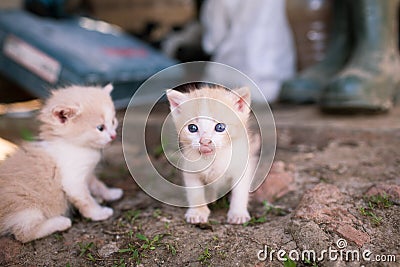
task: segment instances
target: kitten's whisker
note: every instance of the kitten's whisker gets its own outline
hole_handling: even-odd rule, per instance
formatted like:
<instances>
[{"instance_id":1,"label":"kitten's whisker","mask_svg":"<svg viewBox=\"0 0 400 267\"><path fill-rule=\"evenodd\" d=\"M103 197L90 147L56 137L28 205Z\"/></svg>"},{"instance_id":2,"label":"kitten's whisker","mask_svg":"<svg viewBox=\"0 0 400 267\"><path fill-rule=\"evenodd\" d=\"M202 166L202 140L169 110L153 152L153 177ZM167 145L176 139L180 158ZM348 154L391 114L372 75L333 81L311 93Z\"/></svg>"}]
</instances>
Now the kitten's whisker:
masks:
<instances>
[{"instance_id":1,"label":"kitten's whisker","mask_svg":"<svg viewBox=\"0 0 400 267\"><path fill-rule=\"evenodd\" d=\"M180 141L179 144L187 145L191 145L194 144L190 141Z\"/></svg>"},{"instance_id":2,"label":"kitten's whisker","mask_svg":"<svg viewBox=\"0 0 400 267\"><path fill-rule=\"evenodd\" d=\"M179 149L171 153L171 157L172 156L179 153L182 154L183 154L184 150L187 154L187 151L191 152L194 149L190 149L193 147L189 146L182 146L178 148Z\"/></svg>"},{"instance_id":3,"label":"kitten's whisker","mask_svg":"<svg viewBox=\"0 0 400 267\"><path fill-rule=\"evenodd\" d=\"M182 155L183 150L179 149L180 150L177 150L171 153L170 155L173 156L178 155L176 154Z\"/></svg>"},{"instance_id":4,"label":"kitten's whisker","mask_svg":"<svg viewBox=\"0 0 400 267\"><path fill-rule=\"evenodd\" d=\"M183 146L180 146L179 148L180 150L184 149L188 149L193 148L193 145L187 145Z\"/></svg>"},{"instance_id":5,"label":"kitten's whisker","mask_svg":"<svg viewBox=\"0 0 400 267\"><path fill-rule=\"evenodd\" d=\"M184 154L186 154L186 156L190 156L195 155L198 153L198 149L192 147L192 146L188 146L179 150L180 151L182 152L182 156Z\"/></svg>"}]
</instances>

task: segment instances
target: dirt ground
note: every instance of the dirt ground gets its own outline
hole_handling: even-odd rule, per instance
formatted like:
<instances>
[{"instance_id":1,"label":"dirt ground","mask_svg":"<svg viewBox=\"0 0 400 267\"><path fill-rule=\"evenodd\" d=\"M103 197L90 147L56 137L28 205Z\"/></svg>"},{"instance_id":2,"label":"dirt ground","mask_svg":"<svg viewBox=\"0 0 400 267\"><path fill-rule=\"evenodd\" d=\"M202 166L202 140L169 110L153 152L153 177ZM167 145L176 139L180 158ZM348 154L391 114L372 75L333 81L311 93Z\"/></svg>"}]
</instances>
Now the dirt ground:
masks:
<instances>
[{"instance_id":1,"label":"dirt ground","mask_svg":"<svg viewBox=\"0 0 400 267\"><path fill-rule=\"evenodd\" d=\"M400 258L400 138L400 107L385 115L332 116L322 114L314 107L297 107L277 106L273 108L276 123L278 141L275 161L280 163L280 169L271 175L271 181L264 189L276 188L276 193L257 193L250 204L251 222L246 225L230 225L225 223L228 204L226 198L212 205L210 223L203 225L189 225L184 220L185 209L169 206L152 199L138 188L127 169L122 152L121 137L104 151L104 158L99 169L99 175L109 185L122 188L125 194L121 200L113 203L104 203L115 210L113 217L103 222L92 222L83 218L77 212L73 216L73 226L69 230L26 244L21 244L12 237L1 237L0 242L0 266L208 266L399 266ZM18 143L24 128L35 132L36 126L31 119L19 119L0 117L0 136ZM318 254L314 259L310 254L311 249ZM163 159L154 155L155 161ZM270 202L262 201L268 197Z\"/></svg>"}]
</instances>

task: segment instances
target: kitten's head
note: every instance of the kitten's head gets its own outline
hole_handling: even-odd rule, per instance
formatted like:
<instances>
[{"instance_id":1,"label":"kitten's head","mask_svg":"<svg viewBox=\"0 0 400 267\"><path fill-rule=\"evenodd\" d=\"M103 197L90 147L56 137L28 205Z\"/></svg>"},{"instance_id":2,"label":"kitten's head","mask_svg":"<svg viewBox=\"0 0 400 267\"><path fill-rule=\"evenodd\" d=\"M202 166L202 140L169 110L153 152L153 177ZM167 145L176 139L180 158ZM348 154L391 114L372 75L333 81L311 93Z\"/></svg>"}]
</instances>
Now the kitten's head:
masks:
<instances>
[{"instance_id":1,"label":"kitten's head","mask_svg":"<svg viewBox=\"0 0 400 267\"><path fill-rule=\"evenodd\" d=\"M115 114L115 109L110 94L113 88L111 83L103 88L97 87L91 87L73 86L66 88L52 91L51 95L47 100L38 117L42 124L40 128L40 137L44 140L63 140L81 146L96 148L102 148L116 138L116 130L118 123Z\"/></svg>"},{"instance_id":2,"label":"kitten's head","mask_svg":"<svg viewBox=\"0 0 400 267\"><path fill-rule=\"evenodd\" d=\"M229 147L233 140L240 138L246 138L247 121L249 117L250 109L250 90L247 88L242 88L235 90L229 90L222 87L214 86L216 87L204 87L196 90L192 90L187 93L183 93L173 90L167 90L166 94L170 104L171 112L179 137L180 144L184 151L188 151L206 156L213 155L219 150Z\"/></svg>"}]
</instances>

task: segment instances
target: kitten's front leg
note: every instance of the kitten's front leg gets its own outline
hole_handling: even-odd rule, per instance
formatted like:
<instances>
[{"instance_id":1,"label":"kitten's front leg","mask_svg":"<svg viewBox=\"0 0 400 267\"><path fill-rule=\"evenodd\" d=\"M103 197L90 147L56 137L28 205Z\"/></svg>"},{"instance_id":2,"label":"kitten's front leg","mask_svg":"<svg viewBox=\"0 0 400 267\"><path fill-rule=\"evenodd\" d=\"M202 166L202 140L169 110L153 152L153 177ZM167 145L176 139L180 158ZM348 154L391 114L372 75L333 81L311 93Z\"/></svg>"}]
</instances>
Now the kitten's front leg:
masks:
<instances>
[{"instance_id":1,"label":"kitten's front leg","mask_svg":"<svg viewBox=\"0 0 400 267\"><path fill-rule=\"evenodd\" d=\"M249 196L249 192L252 174L251 168L248 167L243 176L237 184L232 190L230 206L227 216L228 223L233 224L242 224L250 220L250 215L247 209L248 202Z\"/></svg>"},{"instance_id":2,"label":"kitten's front leg","mask_svg":"<svg viewBox=\"0 0 400 267\"><path fill-rule=\"evenodd\" d=\"M113 209L107 207L103 207L99 205L91 195L88 186L85 181L71 179L67 181L63 180L63 188L69 200L79 211L84 217L89 218L94 221L98 221L107 219L113 215Z\"/></svg>"},{"instance_id":3,"label":"kitten's front leg","mask_svg":"<svg viewBox=\"0 0 400 267\"><path fill-rule=\"evenodd\" d=\"M89 180L89 188L91 193L96 197L98 197L106 201L113 201L117 200L121 198L123 194L123 190L118 188L109 188L101 181L94 175L92 175Z\"/></svg>"},{"instance_id":4,"label":"kitten's front leg","mask_svg":"<svg viewBox=\"0 0 400 267\"><path fill-rule=\"evenodd\" d=\"M184 173L183 176L185 185L187 188L186 190L188 202L190 207L187 211L185 215L186 221L189 223L195 224L202 223L207 223L210 212L209 208L203 203L206 203L205 198L205 193L203 188L204 184L201 182L200 177L196 174L188 173Z\"/></svg>"}]
</instances>

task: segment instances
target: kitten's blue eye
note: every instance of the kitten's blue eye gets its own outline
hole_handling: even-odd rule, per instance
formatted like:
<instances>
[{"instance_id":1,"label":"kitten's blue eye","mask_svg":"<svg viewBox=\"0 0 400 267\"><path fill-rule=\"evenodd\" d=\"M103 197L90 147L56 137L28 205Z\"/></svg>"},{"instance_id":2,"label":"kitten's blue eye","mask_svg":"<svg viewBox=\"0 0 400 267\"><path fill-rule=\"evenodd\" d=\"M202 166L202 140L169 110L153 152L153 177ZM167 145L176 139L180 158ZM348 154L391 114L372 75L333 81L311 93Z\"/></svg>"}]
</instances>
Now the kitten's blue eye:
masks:
<instances>
[{"instance_id":1,"label":"kitten's blue eye","mask_svg":"<svg viewBox=\"0 0 400 267\"><path fill-rule=\"evenodd\" d=\"M198 127L194 124L189 124L188 127L189 132L194 133L198 131Z\"/></svg>"},{"instance_id":2,"label":"kitten's blue eye","mask_svg":"<svg viewBox=\"0 0 400 267\"><path fill-rule=\"evenodd\" d=\"M98 131L99 130L100 132L104 131L105 127L105 126L106 125L103 124L99 125L96 127Z\"/></svg>"},{"instance_id":3,"label":"kitten's blue eye","mask_svg":"<svg viewBox=\"0 0 400 267\"><path fill-rule=\"evenodd\" d=\"M221 132L225 131L226 127L227 126L223 123L217 123L215 126L215 131L217 132Z\"/></svg>"}]
</instances>

